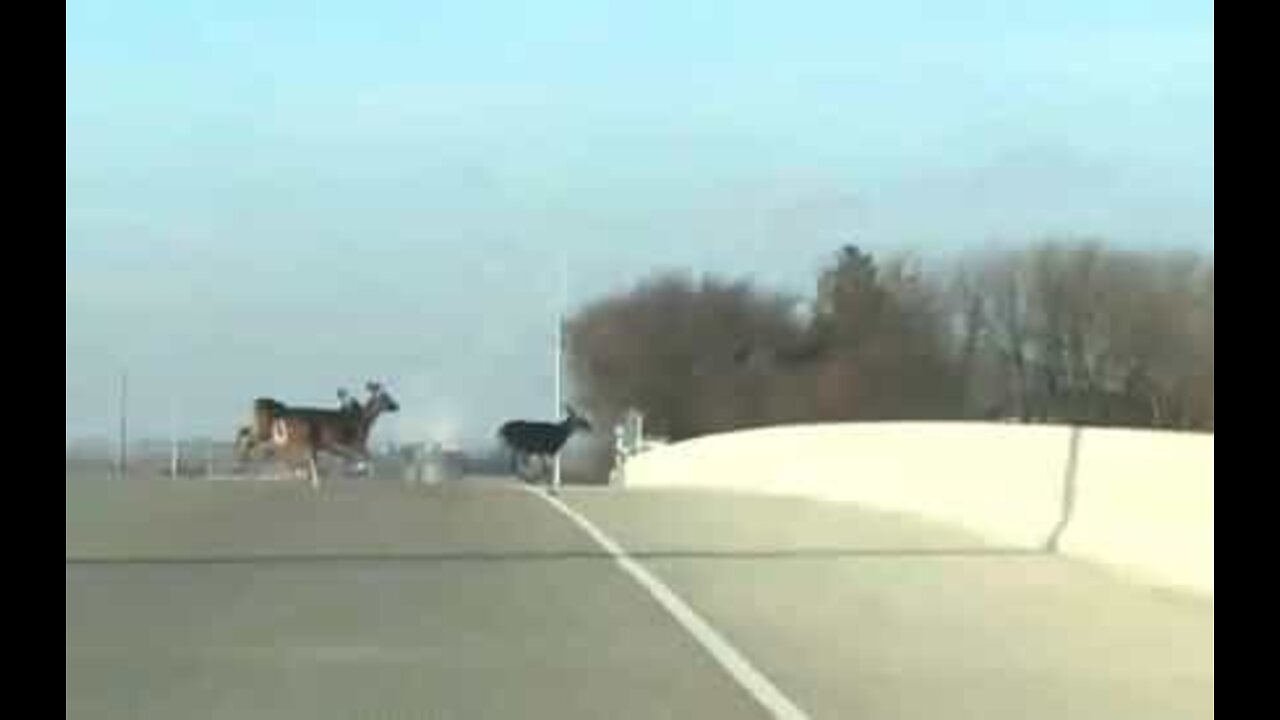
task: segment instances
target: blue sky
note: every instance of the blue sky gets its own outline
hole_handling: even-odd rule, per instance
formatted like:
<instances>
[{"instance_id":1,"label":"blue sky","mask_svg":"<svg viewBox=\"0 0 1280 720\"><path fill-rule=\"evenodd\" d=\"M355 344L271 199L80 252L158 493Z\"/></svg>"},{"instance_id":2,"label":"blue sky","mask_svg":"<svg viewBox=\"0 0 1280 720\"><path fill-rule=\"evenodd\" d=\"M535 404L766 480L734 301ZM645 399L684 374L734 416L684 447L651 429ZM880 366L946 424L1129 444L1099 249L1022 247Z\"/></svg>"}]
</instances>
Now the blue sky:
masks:
<instances>
[{"instance_id":1,"label":"blue sky","mask_svg":"<svg viewBox=\"0 0 1280 720\"><path fill-rule=\"evenodd\" d=\"M657 268L679 267L751 277L775 287L803 291L828 253L850 239L882 252L905 247L938 256L989 241L1022 242L1055 232L1097 235L1131 246L1213 248L1213 7L1211 2L936 2L648 3L207 2L68 1L67 7L67 437L113 433L114 378L126 366L131 373L133 422L139 434L164 434L173 403L185 432L227 435L257 394L328 403L337 384L357 385L370 375L389 380L406 409L382 430L389 436L479 438L505 416L550 414L550 344L561 255L569 262L573 303L625 286Z\"/></svg>"}]
</instances>

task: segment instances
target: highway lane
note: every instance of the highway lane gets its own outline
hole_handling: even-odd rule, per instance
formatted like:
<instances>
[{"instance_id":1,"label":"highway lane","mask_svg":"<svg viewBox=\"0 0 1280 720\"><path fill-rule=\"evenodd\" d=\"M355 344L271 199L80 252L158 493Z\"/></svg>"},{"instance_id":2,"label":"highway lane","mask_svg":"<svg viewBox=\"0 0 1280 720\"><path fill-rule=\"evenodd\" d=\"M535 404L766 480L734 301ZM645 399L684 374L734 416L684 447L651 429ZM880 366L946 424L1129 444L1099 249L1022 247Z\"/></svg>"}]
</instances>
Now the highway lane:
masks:
<instances>
[{"instance_id":1,"label":"highway lane","mask_svg":"<svg viewBox=\"0 0 1280 720\"><path fill-rule=\"evenodd\" d=\"M350 487L330 488L317 498L298 485L139 486L113 489L68 487L67 564L67 718L353 718L357 717L542 718L765 717L762 711L587 539L537 498L513 488L478 483L442 492Z\"/></svg>"},{"instance_id":2,"label":"highway lane","mask_svg":"<svg viewBox=\"0 0 1280 720\"><path fill-rule=\"evenodd\" d=\"M340 483L315 496L297 483L103 482L67 480L67 717L655 717L746 718L767 716L758 701L594 540L541 497L498 479L474 479L432 488ZM1213 687L1213 605L1137 586L1080 563L989 546L966 534L904 517L808 501L688 492L567 489L563 500L669 588L809 717L1212 717Z\"/></svg>"},{"instance_id":3,"label":"highway lane","mask_svg":"<svg viewBox=\"0 0 1280 720\"><path fill-rule=\"evenodd\" d=\"M712 623L813 717L918 718L1200 718L1213 717L1214 620L1212 603L1186 595L1135 585L1103 569L1057 556L986 544L968 533L903 516L808 500L724 495L691 491L629 491L626 495L592 492L570 494L570 502L636 556Z\"/></svg>"}]
</instances>

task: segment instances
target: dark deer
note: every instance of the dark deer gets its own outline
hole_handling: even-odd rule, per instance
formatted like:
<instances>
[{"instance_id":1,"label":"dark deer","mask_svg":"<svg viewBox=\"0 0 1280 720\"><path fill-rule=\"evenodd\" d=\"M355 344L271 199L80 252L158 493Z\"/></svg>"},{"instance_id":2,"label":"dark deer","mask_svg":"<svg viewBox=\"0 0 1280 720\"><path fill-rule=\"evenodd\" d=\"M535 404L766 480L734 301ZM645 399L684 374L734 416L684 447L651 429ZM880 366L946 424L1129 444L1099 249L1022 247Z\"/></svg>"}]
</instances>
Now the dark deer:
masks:
<instances>
[{"instance_id":1,"label":"dark deer","mask_svg":"<svg viewBox=\"0 0 1280 720\"><path fill-rule=\"evenodd\" d=\"M529 460L540 458L546 463L556 456L573 433L580 430L590 433L592 429L589 422L566 404L567 417L559 423L519 420L512 420L504 423L499 429L498 434L501 439L512 452L512 472L521 478L520 467L522 459Z\"/></svg>"}]
</instances>

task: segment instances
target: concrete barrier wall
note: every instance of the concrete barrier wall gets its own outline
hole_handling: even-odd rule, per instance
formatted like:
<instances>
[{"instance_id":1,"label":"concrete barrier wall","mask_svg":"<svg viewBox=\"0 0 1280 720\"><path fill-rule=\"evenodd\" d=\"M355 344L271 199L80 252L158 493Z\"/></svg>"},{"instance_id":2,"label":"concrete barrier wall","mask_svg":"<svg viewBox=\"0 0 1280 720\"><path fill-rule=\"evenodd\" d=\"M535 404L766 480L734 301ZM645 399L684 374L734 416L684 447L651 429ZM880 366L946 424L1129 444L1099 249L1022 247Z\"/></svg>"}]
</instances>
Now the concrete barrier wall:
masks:
<instances>
[{"instance_id":1,"label":"concrete barrier wall","mask_svg":"<svg viewBox=\"0 0 1280 720\"><path fill-rule=\"evenodd\" d=\"M1214 435L1093 429L1084 431L1078 453L1072 512L1059 546L1063 553L1111 565L1145 581L1174 586L1213 596L1214 585Z\"/></svg>"},{"instance_id":2,"label":"concrete barrier wall","mask_svg":"<svg viewBox=\"0 0 1280 720\"><path fill-rule=\"evenodd\" d=\"M951 423L852 423L777 427L705 437L668 446L636 456L627 463L624 483L629 487L704 487L802 496L825 500L848 501L884 509L910 512L964 526L999 542L1024 547L1042 547L1059 519L1070 431L1069 427Z\"/></svg>"},{"instance_id":3,"label":"concrete barrier wall","mask_svg":"<svg viewBox=\"0 0 1280 720\"><path fill-rule=\"evenodd\" d=\"M1088 429L1080 432L1064 426L969 423L893 423L885 422L786 426L709 436L652 450L627 461L624 483L628 487L714 488L852 502L876 508L908 512L965 527L997 543L1039 549L1054 539L1061 552L1124 569L1152 582L1176 585L1212 595L1213 517L1213 435Z\"/></svg>"}]
</instances>

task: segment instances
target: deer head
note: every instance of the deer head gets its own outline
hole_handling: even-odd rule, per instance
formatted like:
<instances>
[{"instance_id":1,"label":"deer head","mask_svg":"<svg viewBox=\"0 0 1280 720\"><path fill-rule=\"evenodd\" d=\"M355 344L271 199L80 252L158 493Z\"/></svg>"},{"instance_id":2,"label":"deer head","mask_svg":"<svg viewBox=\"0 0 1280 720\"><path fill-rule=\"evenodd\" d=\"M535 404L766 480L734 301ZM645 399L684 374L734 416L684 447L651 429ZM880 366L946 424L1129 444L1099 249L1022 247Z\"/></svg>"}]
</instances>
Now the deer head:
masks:
<instances>
[{"instance_id":1,"label":"deer head","mask_svg":"<svg viewBox=\"0 0 1280 720\"><path fill-rule=\"evenodd\" d=\"M579 430L587 432L592 432L592 427L588 420L577 412L572 406L567 403L564 406L567 416L565 421L571 432Z\"/></svg>"},{"instance_id":2,"label":"deer head","mask_svg":"<svg viewBox=\"0 0 1280 720\"><path fill-rule=\"evenodd\" d=\"M399 410L399 404L385 389L379 382L370 381L365 384L370 396L365 406L366 414L370 417L374 417L384 412L395 412Z\"/></svg>"}]
</instances>

